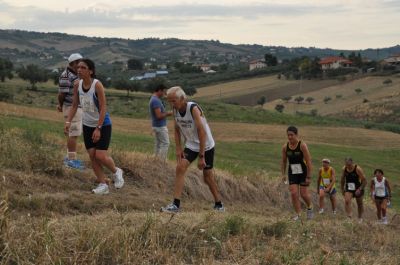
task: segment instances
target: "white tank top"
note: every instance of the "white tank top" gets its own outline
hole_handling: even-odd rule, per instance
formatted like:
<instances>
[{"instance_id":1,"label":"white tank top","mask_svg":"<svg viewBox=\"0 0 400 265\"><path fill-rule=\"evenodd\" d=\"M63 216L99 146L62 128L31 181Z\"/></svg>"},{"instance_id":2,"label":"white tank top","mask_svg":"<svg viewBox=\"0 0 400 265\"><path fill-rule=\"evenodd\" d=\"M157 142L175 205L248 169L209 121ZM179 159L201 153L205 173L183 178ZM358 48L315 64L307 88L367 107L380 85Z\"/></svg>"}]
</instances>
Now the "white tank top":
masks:
<instances>
[{"instance_id":1,"label":"white tank top","mask_svg":"<svg viewBox=\"0 0 400 265\"><path fill-rule=\"evenodd\" d=\"M196 125L191 112L192 105L196 105L202 113L201 117L201 121L205 130L206 136L205 151L211 150L215 145L215 143L211 133L211 131L202 111L196 103L192 102L187 102L186 112L183 117L178 110L174 110L174 117L177 125L180 129L181 135L184 137L185 147L193 151L198 152L200 151L200 143L199 139Z\"/></svg>"},{"instance_id":2,"label":"white tank top","mask_svg":"<svg viewBox=\"0 0 400 265\"><path fill-rule=\"evenodd\" d=\"M374 179L375 192L375 196L381 197L385 197L387 196L386 189L385 181L385 177L383 177L381 182L378 181L376 177Z\"/></svg>"},{"instance_id":3,"label":"white tank top","mask_svg":"<svg viewBox=\"0 0 400 265\"><path fill-rule=\"evenodd\" d=\"M96 93L95 87L98 80L94 78L90 88L87 92L83 91L83 80L80 80L78 90L79 96L79 100L82 107L83 112L82 121L83 125L90 127L97 127L100 115L99 106L99 102ZM107 112L102 126L111 124L108 112Z\"/></svg>"}]
</instances>

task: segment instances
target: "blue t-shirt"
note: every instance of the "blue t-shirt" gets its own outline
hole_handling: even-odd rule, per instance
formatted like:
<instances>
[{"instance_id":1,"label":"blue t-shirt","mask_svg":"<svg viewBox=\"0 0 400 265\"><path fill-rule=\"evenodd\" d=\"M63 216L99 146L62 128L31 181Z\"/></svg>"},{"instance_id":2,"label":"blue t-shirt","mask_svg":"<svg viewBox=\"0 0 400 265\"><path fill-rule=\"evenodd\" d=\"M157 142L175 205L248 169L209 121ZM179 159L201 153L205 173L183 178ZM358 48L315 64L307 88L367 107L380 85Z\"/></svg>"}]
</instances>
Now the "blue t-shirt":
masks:
<instances>
[{"instance_id":1,"label":"blue t-shirt","mask_svg":"<svg viewBox=\"0 0 400 265\"><path fill-rule=\"evenodd\" d=\"M156 96L152 96L149 102L149 110L151 115L152 121L152 126L155 127L162 127L166 126L166 118L160 119L157 118L155 113L155 109L160 108L161 112L161 113L165 113L165 108L161 100Z\"/></svg>"}]
</instances>

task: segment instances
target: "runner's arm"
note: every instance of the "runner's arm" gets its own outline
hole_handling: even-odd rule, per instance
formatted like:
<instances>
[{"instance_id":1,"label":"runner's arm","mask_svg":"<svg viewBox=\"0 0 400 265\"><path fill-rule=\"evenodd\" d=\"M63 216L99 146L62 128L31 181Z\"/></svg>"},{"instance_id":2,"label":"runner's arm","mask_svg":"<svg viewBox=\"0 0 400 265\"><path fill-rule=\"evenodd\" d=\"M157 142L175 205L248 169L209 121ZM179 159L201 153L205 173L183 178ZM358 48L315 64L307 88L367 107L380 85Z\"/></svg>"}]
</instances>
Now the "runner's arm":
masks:
<instances>
[{"instance_id":1,"label":"runner's arm","mask_svg":"<svg viewBox=\"0 0 400 265\"><path fill-rule=\"evenodd\" d=\"M69 124L70 124L72 120L76 113L79 103L78 88L79 82L77 79L74 83L73 97L73 101L72 106L68 115L68 117L66 123Z\"/></svg>"},{"instance_id":2,"label":"runner's arm","mask_svg":"<svg viewBox=\"0 0 400 265\"><path fill-rule=\"evenodd\" d=\"M334 168L332 166L331 171L331 181L329 186L328 187L329 191L331 192L336 182L336 173Z\"/></svg>"},{"instance_id":3,"label":"runner's arm","mask_svg":"<svg viewBox=\"0 0 400 265\"><path fill-rule=\"evenodd\" d=\"M361 180L361 184L360 189L363 190L364 190L367 184L367 181L364 173L361 167L357 166L357 170L356 168L357 174L360 176Z\"/></svg>"},{"instance_id":4,"label":"runner's arm","mask_svg":"<svg viewBox=\"0 0 400 265\"><path fill-rule=\"evenodd\" d=\"M372 178L370 185L370 194L372 198L374 196L375 188L375 184Z\"/></svg>"},{"instance_id":5,"label":"runner's arm","mask_svg":"<svg viewBox=\"0 0 400 265\"><path fill-rule=\"evenodd\" d=\"M302 151L304 155L305 160L307 169L307 178L309 179L311 178L312 170L312 162L310 153L307 146L304 142L302 142L300 148Z\"/></svg>"},{"instance_id":6,"label":"runner's arm","mask_svg":"<svg viewBox=\"0 0 400 265\"><path fill-rule=\"evenodd\" d=\"M104 88L101 82L99 80L96 84L95 88L97 95L99 103L99 115L98 126L100 126L101 127L103 125L106 113L106 100Z\"/></svg>"},{"instance_id":7,"label":"runner's arm","mask_svg":"<svg viewBox=\"0 0 400 265\"><path fill-rule=\"evenodd\" d=\"M286 146L285 144L282 148L282 152L281 169L281 173L282 177L284 177L286 173L287 158L286 151Z\"/></svg>"},{"instance_id":8,"label":"runner's arm","mask_svg":"<svg viewBox=\"0 0 400 265\"><path fill-rule=\"evenodd\" d=\"M387 187L388 191L388 193L389 199L392 195L392 193L390 184L388 180L386 179L385 178L385 183Z\"/></svg>"},{"instance_id":9,"label":"runner's arm","mask_svg":"<svg viewBox=\"0 0 400 265\"><path fill-rule=\"evenodd\" d=\"M205 152L206 138L206 132L202 122L201 121L201 112L197 106L194 106L192 111L192 115L196 126L200 144L199 153L199 155L203 155L203 157Z\"/></svg>"},{"instance_id":10,"label":"runner's arm","mask_svg":"<svg viewBox=\"0 0 400 265\"><path fill-rule=\"evenodd\" d=\"M341 179L341 190L344 195L345 189L344 190L345 183L345 178L344 174L345 170L345 167L343 167Z\"/></svg>"},{"instance_id":11,"label":"runner's arm","mask_svg":"<svg viewBox=\"0 0 400 265\"><path fill-rule=\"evenodd\" d=\"M321 181L322 176L321 175L321 170L320 168L318 173L317 188L317 193L319 193L319 189Z\"/></svg>"}]
</instances>

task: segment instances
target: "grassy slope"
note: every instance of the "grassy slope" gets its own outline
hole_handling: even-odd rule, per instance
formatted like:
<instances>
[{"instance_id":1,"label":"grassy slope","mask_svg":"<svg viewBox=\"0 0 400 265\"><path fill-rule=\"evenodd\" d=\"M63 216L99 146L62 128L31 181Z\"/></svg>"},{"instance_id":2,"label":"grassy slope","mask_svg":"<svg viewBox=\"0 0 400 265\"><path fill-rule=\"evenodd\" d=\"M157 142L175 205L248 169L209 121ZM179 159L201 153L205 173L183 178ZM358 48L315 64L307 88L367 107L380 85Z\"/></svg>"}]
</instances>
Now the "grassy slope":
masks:
<instances>
[{"instance_id":1,"label":"grassy slope","mask_svg":"<svg viewBox=\"0 0 400 265\"><path fill-rule=\"evenodd\" d=\"M198 181L198 171L190 170L186 181L183 206L185 212L173 218L156 213L158 207L169 200L173 181L174 163L165 164L143 154L126 152L134 146L146 152L152 147L150 136L123 134L116 130L113 136L112 155L126 173L126 187L118 192L112 189L111 194L105 197L92 196L88 191L93 185L92 171L77 172L64 169L60 164L63 154L64 141L59 129L61 123L7 116L2 116L0 124L0 172L2 176L0 190L1 198L8 198L0 203L0 223L2 228L0 234L0 264L178 264L182 263L203 264L372 264L377 263L398 264L399 239L392 236L397 230L400 220L393 218L391 226L383 228L369 221L374 219L372 210L367 206L367 221L361 225L350 222L343 217L343 201L339 203L339 216L318 216L314 221L295 223L288 221L291 213L289 197L285 187L274 180L255 173L259 165L271 170L276 166L275 157L280 145L266 142L254 143L220 142L218 156L233 164L226 169L238 175L234 178L226 171L216 170L218 182L229 212L223 214L216 214L209 211L210 195L203 183ZM311 147L315 157L326 150L338 152L338 156L352 151L326 145L316 145ZM382 154L361 149L353 151L366 156L374 155L371 159L378 159ZM242 166L247 167L252 176L240 177ZM241 163L240 168L231 167L237 163ZM391 159L389 154L381 159Z\"/></svg>"}]
</instances>

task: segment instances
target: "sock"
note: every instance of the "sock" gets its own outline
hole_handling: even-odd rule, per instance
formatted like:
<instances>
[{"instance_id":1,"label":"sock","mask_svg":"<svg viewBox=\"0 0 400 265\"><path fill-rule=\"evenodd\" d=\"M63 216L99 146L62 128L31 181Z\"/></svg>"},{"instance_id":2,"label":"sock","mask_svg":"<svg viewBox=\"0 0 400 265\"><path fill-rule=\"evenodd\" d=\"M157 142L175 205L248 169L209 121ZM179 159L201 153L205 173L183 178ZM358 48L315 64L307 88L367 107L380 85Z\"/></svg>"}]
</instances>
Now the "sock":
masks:
<instances>
[{"instance_id":1,"label":"sock","mask_svg":"<svg viewBox=\"0 0 400 265\"><path fill-rule=\"evenodd\" d=\"M69 160L76 160L77 154L76 152L67 152L67 156Z\"/></svg>"},{"instance_id":2,"label":"sock","mask_svg":"<svg viewBox=\"0 0 400 265\"><path fill-rule=\"evenodd\" d=\"M222 207L222 202L220 201L216 201L215 204L216 207Z\"/></svg>"},{"instance_id":3,"label":"sock","mask_svg":"<svg viewBox=\"0 0 400 265\"><path fill-rule=\"evenodd\" d=\"M178 209L180 206L180 199L177 199L175 197L173 203L176 207L177 206Z\"/></svg>"}]
</instances>

